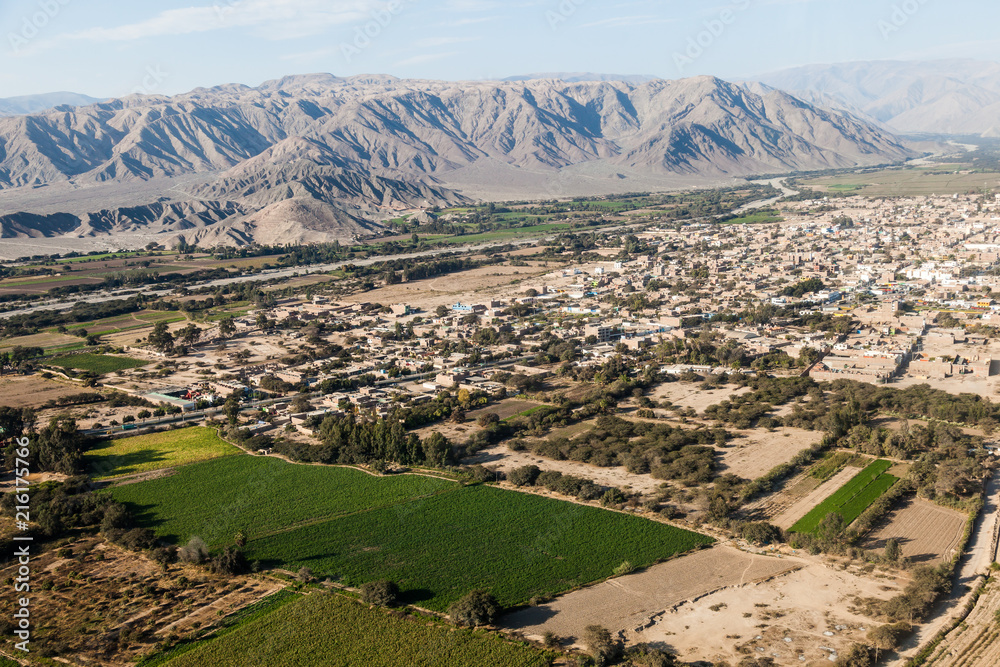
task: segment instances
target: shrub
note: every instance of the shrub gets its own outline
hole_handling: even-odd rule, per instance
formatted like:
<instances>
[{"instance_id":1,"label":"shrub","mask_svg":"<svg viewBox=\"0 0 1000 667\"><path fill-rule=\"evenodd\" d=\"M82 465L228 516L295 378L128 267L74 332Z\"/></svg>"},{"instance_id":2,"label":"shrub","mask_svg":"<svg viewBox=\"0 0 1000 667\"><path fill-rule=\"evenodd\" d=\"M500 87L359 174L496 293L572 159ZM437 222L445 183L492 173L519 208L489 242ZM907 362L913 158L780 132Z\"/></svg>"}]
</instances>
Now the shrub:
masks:
<instances>
[{"instance_id":1,"label":"shrub","mask_svg":"<svg viewBox=\"0 0 1000 667\"><path fill-rule=\"evenodd\" d=\"M460 625L476 626L489 625L498 617L501 611L500 605L491 594L483 590L473 590L449 607L448 613L454 622Z\"/></svg>"},{"instance_id":2,"label":"shrub","mask_svg":"<svg viewBox=\"0 0 1000 667\"><path fill-rule=\"evenodd\" d=\"M536 465L527 465L515 469L508 473L508 480L516 486L532 486L541 475L541 471Z\"/></svg>"},{"instance_id":3,"label":"shrub","mask_svg":"<svg viewBox=\"0 0 1000 667\"><path fill-rule=\"evenodd\" d=\"M398 585L394 582L390 580L380 580L366 583L362 585L360 591L362 600L367 603L382 606L392 607L398 604L400 591Z\"/></svg>"},{"instance_id":4,"label":"shrub","mask_svg":"<svg viewBox=\"0 0 1000 667\"><path fill-rule=\"evenodd\" d=\"M582 639L590 654L598 667L611 664L620 652L620 647L618 643L613 640L610 632L608 629L598 625L589 625L584 630Z\"/></svg>"}]
</instances>

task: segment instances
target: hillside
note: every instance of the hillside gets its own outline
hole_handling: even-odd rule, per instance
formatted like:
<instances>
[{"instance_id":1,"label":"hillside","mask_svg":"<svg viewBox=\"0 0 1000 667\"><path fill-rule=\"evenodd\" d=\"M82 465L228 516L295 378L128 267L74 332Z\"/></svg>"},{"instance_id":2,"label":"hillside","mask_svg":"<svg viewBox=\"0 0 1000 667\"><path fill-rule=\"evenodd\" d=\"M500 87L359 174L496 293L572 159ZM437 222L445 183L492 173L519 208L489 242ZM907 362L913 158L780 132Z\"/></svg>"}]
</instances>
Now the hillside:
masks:
<instances>
[{"instance_id":1,"label":"hillside","mask_svg":"<svg viewBox=\"0 0 1000 667\"><path fill-rule=\"evenodd\" d=\"M33 210L23 192L54 185L68 208L46 214L68 211L75 197L107 185L125 186L197 175L202 182L189 188L166 186L151 208L110 198L105 212L73 210L80 223L68 233L82 235L133 231L193 235L201 240L252 241L262 234L262 220L290 238L348 237L404 210L466 201L512 194L545 197L584 193L664 189L710 180L723 181L752 174L876 164L902 160L913 155L893 135L851 115L816 106L774 89L753 90L711 77L643 82L540 79L512 82L452 82L405 80L383 75L342 78L319 73L270 81L255 88L234 84L169 97L136 95L77 108L0 118L0 210L17 218L4 221L2 235L29 235ZM66 233L66 219L39 225L39 234ZM5 193L19 204L14 210L4 206ZM276 216L292 225L274 225Z\"/></svg>"}]
</instances>

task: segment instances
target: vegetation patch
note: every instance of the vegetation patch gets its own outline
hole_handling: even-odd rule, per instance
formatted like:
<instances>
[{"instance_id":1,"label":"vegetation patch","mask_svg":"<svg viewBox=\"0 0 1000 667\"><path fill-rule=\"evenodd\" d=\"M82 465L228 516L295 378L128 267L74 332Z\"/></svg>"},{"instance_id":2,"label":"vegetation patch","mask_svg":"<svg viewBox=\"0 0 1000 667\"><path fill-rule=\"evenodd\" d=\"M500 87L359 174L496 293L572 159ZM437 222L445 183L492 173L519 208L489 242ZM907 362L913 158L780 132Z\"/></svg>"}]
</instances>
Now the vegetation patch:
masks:
<instances>
[{"instance_id":1,"label":"vegetation patch","mask_svg":"<svg viewBox=\"0 0 1000 667\"><path fill-rule=\"evenodd\" d=\"M100 442L86 453L84 457L91 475L99 479L109 478L161 469L239 453L239 449L219 438L214 429L203 427L191 427L182 429Z\"/></svg>"},{"instance_id":2,"label":"vegetation patch","mask_svg":"<svg viewBox=\"0 0 1000 667\"><path fill-rule=\"evenodd\" d=\"M447 665L454 667L489 665L503 665L513 667L540 667L551 664L551 655L528 646L511 642L491 633L453 628L399 616L378 608L371 609L336 594L314 592L281 608L280 613L272 613L256 619L169 662L170 667L267 665L271 667L289 667L307 664L319 664L335 667L363 664L372 667L408 667L412 665Z\"/></svg>"},{"instance_id":3,"label":"vegetation patch","mask_svg":"<svg viewBox=\"0 0 1000 667\"><path fill-rule=\"evenodd\" d=\"M547 498L483 486L472 486L410 503L363 512L252 541L247 546L248 558L261 560L265 566L278 566L294 571L306 566L317 576L330 576L354 587L384 577L398 582L406 600L440 611L472 589L487 589L506 607L526 603L534 596L549 596L611 576L624 560L640 568L713 541L708 537L641 518Z\"/></svg>"},{"instance_id":4,"label":"vegetation patch","mask_svg":"<svg viewBox=\"0 0 1000 667\"><path fill-rule=\"evenodd\" d=\"M814 533L824 518L833 513L839 514L843 518L844 525L848 525L890 488L899 479L885 472L894 464L887 460L876 460L859 473L839 490L817 506L792 526L791 532Z\"/></svg>"},{"instance_id":5,"label":"vegetation patch","mask_svg":"<svg viewBox=\"0 0 1000 667\"><path fill-rule=\"evenodd\" d=\"M147 365L149 362L128 357L101 355L90 353L77 353L46 360L47 365L84 371L89 371L100 374L129 369Z\"/></svg>"},{"instance_id":6,"label":"vegetation patch","mask_svg":"<svg viewBox=\"0 0 1000 667\"><path fill-rule=\"evenodd\" d=\"M177 543L184 543L192 536L200 536L211 548L232 544L235 534L242 530L251 539L306 523L396 504L440 492L458 489L458 485L448 480L412 475L376 477L355 469L291 464L273 457L230 456L183 467L170 477L116 487L110 491L118 501L128 504L142 524L153 529L158 537Z\"/></svg>"}]
</instances>

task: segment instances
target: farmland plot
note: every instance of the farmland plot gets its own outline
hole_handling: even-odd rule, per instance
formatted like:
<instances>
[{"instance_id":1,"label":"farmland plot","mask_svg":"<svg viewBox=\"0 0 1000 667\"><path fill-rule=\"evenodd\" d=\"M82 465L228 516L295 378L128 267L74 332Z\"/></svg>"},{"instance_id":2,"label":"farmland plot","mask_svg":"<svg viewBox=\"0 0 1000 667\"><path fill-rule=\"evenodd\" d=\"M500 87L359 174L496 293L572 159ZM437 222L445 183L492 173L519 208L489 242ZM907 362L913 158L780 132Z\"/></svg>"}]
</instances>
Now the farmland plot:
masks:
<instances>
[{"instance_id":1,"label":"farmland plot","mask_svg":"<svg viewBox=\"0 0 1000 667\"><path fill-rule=\"evenodd\" d=\"M502 665L512 667L542 667L552 662L543 652L522 644L516 644L491 633L459 630L393 616L378 608L372 609L334 594L315 592L262 617L249 622L234 631L167 662L168 667L200 667L204 665L219 667L241 667L245 665L267 665L271 667L297 667L304 664L343 667L363 664L369 667L409 667L413 665L448 665L452 667L477 667L481 665Z\"/></svg>"},{"instance_id":2,"label":"farmland plot","mask_svg":"<svg viewBox=\"0 0 1000 667\"><path fill-rule=\"evenodd\" d=\"M800 451L818 443L822 436L820 432L794 428L780 428L773 431L758 429L740 433L741 437L733 441L733 446L720 449L721 472L735 474L746 479L753 479L761 476L778 465L788 462Z\"/></svg>"},{"instance_id":3,"label":"farmland plot","mask_svg":"<svg viewBox=\"0 0 1000 667\"><path fill-rule=\"evenodd\" d=\"M834 513L840 514L845 525L850 524L869 506L890 488L899 479L885 472L894 464L886 460L876 460L855 476L846 484L815 507L801 519L794 524L791 529L796 532L813 532L827 515Z\"/></svg>"},{"instance_id":4,"label":"farmland plot","mask_svg":"<svg viewBox=\"0 0 1000 667\"><path fill-rule=\"evenodd\" d=\"M892 513L885 524L871 533L865 548L872 549L883 549L888 539L893 538L897 540L904 556L914 562L934 564L951 558L961 539L967 519L963 513L936 505L926 500L915 499Z\"/></svg>"},{"instance_id":5,"label":"farmland plot","mask_svg":"<svg viewBox=\"0 0 1000 667\"><path fill-rule=\"evenodd\" d=\"M782 511L772 522L783 529L787 530L806 515L813 508L819 505L845 485L859 473L862 469L849 466L804 497Z\"/></svg>"}]
</instances>

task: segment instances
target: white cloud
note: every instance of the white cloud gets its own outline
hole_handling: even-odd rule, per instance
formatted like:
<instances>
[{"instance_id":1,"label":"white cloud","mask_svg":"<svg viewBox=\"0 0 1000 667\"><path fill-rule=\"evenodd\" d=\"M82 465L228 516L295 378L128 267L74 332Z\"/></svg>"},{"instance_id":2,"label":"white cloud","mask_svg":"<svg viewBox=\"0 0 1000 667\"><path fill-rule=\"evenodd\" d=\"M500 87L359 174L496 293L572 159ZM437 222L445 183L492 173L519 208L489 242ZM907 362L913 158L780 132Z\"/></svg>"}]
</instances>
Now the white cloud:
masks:
<instances>
[{"instance_id":1,"label":"white cloud","mask_svg":"<svg viewBox=\"0 0 1000 667\"><path fill-rule=\"evenodd\" d=\"M447 45L475 41L478 39L474 37L430 37L417 40L413 45L422 48L434 48Z\"/></svg>"},{"instance_id":2,"label":"white cloud","mask_svg":"<svg viewBox=\"0 0 1000 667\"><path fill-rule=\"evenodd\" d=\"M448 53L426 54L417 55L400 61L393 64L392 67L402 67L430 62L458 55L458 52L446 52Z\"/></svg>"},{"instance_id":3,"label":"white cloud","mask_svg":"<svg viewBox=\"0 0 1000 667\"><path fill-rule=\"evenodd\" d=\"M384 3L377 0L342 0L334 4L323 0L220 0L213 5L166 10L144 21L112 27L94 28L65 36L71 38L96 41L133 41L159 36L193 34L233 27L254 27L262 37L276 39L292 38L318 34L332 26L357 22L370 19L375 11L384 8Z\"/></svg>"}]
</instances>

